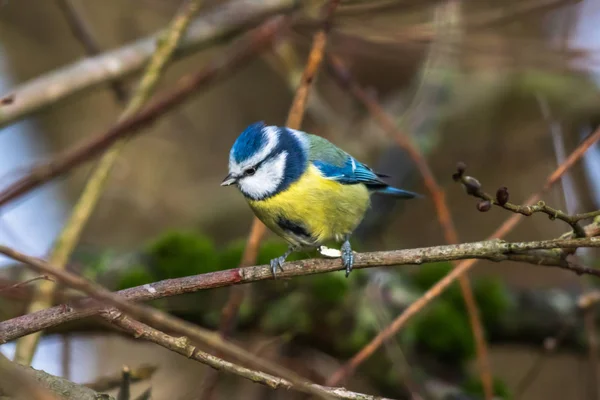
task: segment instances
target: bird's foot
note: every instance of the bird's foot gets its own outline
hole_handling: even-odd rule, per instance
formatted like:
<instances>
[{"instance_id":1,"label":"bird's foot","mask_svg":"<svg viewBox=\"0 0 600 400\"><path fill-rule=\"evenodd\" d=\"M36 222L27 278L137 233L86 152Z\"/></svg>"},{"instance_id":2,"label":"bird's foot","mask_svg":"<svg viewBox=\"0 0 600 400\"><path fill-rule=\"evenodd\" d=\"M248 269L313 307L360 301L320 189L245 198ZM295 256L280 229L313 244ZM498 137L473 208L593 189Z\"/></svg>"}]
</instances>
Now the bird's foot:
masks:
<instances>
[{"instance_id":1,"label":"bird's foot","mask_svg":"<svg viewBox=\"0 0 600 400\"><path fill-rule=\"evenodd\" d=\"M270 261L271 271L272 269L273 278L276 279L277 270L279 269L282 273L284 271L282 267L288 256L292 253L293 249L290 247L287 252L283 255L279 257L275 258Z\"/></svg>"},{"instance_id":2,"label":"bird's foot","mask_svg":"<svg viewBox=\"0 0 600 400\"><path fill-rule=\"evenodd\" d=\"M271 271L272 269L273 278L276 279L277 269L281 270L281 272L283 272L283 268L282 266L285 261L286 258L284 256L280 256L280 257L275 258L270 261Z\"/></svg>"},{"instance_id":3,"label":"bird's foot","mask_svg":"<svg viewBox=\"0 0 600 400\"><path fill-rule=\"evenodd\" d=\"M341 247L341 255L342 263L345 268L346 272L346 277L348 277L351 272L353 268L354 260L354 255L352 251L350 243L348 237Z\"/></svg>"}]
</instances>

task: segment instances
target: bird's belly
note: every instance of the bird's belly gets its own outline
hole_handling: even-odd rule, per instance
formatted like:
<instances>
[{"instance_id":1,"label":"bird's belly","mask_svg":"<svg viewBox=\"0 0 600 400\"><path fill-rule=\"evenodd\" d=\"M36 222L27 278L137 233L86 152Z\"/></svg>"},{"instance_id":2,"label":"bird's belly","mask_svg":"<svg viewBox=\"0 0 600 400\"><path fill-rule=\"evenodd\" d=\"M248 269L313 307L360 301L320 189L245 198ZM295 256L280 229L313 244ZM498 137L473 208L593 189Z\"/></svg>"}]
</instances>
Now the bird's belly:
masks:
<instances>
[{"instance_id":1,"label":"bird's belly","mask_svg":"<svg viewBox=\"0 0 600 400\"><path fill-rule=\"evenodd\" d=\"M361 221L370 203L368 190L363 184L345 185L321 177L318 173L309 169L298 181L294 183L286 190L265 200L248 202L259 219L273 231L294 245L311 246L317 245L332 239L340 241L347 235L352 233Z\"/></svg>"}]
</instances>

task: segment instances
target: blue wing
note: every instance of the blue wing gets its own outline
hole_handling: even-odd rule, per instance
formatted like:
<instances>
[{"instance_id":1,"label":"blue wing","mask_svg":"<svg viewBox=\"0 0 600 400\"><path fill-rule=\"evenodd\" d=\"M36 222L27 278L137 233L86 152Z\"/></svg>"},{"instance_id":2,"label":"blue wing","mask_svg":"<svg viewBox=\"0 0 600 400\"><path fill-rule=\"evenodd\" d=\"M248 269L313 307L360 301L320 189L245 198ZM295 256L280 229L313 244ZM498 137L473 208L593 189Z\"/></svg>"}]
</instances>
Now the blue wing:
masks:
<instances>
[{"instance_id":1,"label":"blue wing","mask_svg":"<svg viewBox=\"0 0 600 400\"><path fill-rule=\"evenodd\" d=\"M366 165L356 160L350 155L331 143L325 139L318 136L300 132L308 140L309 144L308 159L321 173L325 178L337 181L342 184L364 184L371 190L379 193L386 194L402 198L412 198L421 196L414 193L392 187L379 178L388 176L375 172Z\"/></svg>"},{"instance_id":2,"label":"blue wing","mask_svg":"<svg viewBox=\"0 0 600 400\"><path fill-rule=\"evenodd\" d=\"M366 185L369 189L379 193L390 195L402 198L413 198L419 196L414 193L392 187L379 178L387 176L385 175L376 173L366 165L361 163L348 155L345 163L341 166L329 163L319 160L313 160L312 162L326 178L334 180L343 184L357 184L361 183Z\"/></svg>"}]
</instances>

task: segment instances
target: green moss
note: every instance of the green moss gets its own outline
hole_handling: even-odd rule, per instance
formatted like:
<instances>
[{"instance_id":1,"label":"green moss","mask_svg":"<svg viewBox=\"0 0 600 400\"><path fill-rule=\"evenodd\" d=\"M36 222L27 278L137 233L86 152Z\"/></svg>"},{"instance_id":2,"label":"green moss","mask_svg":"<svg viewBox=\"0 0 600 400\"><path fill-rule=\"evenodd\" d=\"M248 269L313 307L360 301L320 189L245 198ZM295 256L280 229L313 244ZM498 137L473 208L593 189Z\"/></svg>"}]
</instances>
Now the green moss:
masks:
<instances>
[{"instance_id":1,"label":"green moss","mask_svg":"<svg viewBox=\"0 0 600 400\"><path fill-rule=\"evenodd\" d=\"M500 324L503 317L510 308L510 298L508 292L503 284L500 280L491 278L481 278L474 281L473 288L475 298L480 311L481 317L484 325L488 331L492 331ZM453 267L451 263L447 262L424 264L412 277L413 284L419 289L423 291L427 290L450 272ZM466 313L465 303L458 283L454 283L446 290L442 294L440 298L452 305L462 313Z\"/></svg>"},{"instance_id":2,"label":"green moss","mask_svg":"<svg viewBox=\"0 0 600 400\"><path fill-rule=\"evenodd\" d=\"M471 377L462 387L466 394L469 394L480 398L484 398L484 394L483 387L482 383L479 377ZM494 378L493 383L493 389L495 398L501 398L505 400L509 400L513 397L510 392L506 383L497 378Z\"/></svg>"},{"instance_id":3,"label":"green moss","mask_svg":"<svg viewBox=\"0 0 600 400\"><path fill-rule=\"evenodd\" d=\"M330 305L341 303L346 297L349 285L348 281L342 273L329 273L325 274L322 274L306 277L310 284L311 293L318 302Z\"/></svg>"},{"instance_id":4,"label":"green moss","mask_svg":"<svg viewBox=\"0 0 600 400\"><path fill-rule=\"evenodd\" d=\"M452 264L448 262L434 262L421 265L412 276L412 281L415 286L421 290L424 291L428 289L449 273L453 268Z\"/></svg>"},{"instance_id":5,"label":"green moss","mask_svg":"<svg viewBox=\"0 0 600 400\"><path fill-rule=\"evenodd\" d=\"M306 306L306 298L304 294L300 292L294 292L284 297L274 301L269 304L263 316L260 324L262 329L268 332L275 333L290 332L296 334L309 332L312 326L311 319Z\"/></svg>"},{"instance_id":6,"label":"green moss","mask_svg":"<svg viewBox=\"0 0 600 400\"><path fill-rule=\"evenodd\" d=\"M206 236L191 232L174 231L166 233L152 243L147 248L147 252L152 260L151 265L159 279L166 279L210 272L215 271L219 269L219 259L212 240Z\"/></svg>"},{"instance_id":7,"label":"green moss","mask_svg":"<svg viewBox=\"0 0 600 400\"><path fill-rule=\"evenodd\" d=\"M354 318L353 325L348 327L344 331L336 341L339 345L342 352L354 353L361 349L376 333L379 325L377 314L373 312L372 305L369 299L365 296L359 296L356 305L354 308Z\"/></svg>"},{"instance_id":8,"label":"green moss","mask_svg":"<svg viewBox=\"0 0 600 400\"><path fill-rule=\"evenodd\" d=\"M229 243L228 245L219 252L219 269L221 270L235 268L239 266L242 257L246 242L246 239L239 239Z\"/></svg>"},{"instance_id":9,"label":"green moss","mask_svg":"<svg viewBox=\"0 0 600 400\"><path fill-rule=\"evenodd\" d=\"M508 291L499 279L487 278L477 280L474 285L474 293L483 323L487 331L492 332L497 328L508 311L510 307L510 299Z\"/></svg>"},{"instance_id":10,"label":"green moss","mask_svg":"<svg viewBox=\"0 0 600 400\"><path fill-rule=\"evenodd\" d=\"M147 266L137 265L129 268L124 272L120 278L117 286L117 290L120 290L132 287L143 285L149 283L155 282L157 279L149 272Z\"/></svg>"},{"instance_id":11,"label":"green moss","mask_svg":"<svg viewBox=\"0 0 600 400\"><path fill-rule=\"evenodd\" d=\"M449 262L438 262L434 263L428 263L421 266L412 277L412 284L418 289L424 292L428 290L449 273L453 269L453 265ZM460 288L459 283L453 283L444 291L440 297L441 299L450 303L459 309L464 309L464 302Z\"/></svg>"},{"instance_id":12,"label":"green moss","mask_svg":"<svg viewBox=\"0 0 600 400\"><path fill-rule=\"evenodd\" d=\"M419 349L428 353L434 354L439 360L449 363L463 363L474 355L474 342L466 314L458 309L448 301L439 300L434 304L414 319L413 333L416 344Z\"/></svg>"},{"instance_id":13,"label":"green moss","mask_svg":"<svg viewBox=\"0 0 600 400\"><path fill-rule=\"evenodd\" d=\"M351 331L350 335L344 334L339 343L342 351L350 354L354 354L368 344L373 335L369 334L365 329L356 328Z\"/></svg>"}]
</instances>

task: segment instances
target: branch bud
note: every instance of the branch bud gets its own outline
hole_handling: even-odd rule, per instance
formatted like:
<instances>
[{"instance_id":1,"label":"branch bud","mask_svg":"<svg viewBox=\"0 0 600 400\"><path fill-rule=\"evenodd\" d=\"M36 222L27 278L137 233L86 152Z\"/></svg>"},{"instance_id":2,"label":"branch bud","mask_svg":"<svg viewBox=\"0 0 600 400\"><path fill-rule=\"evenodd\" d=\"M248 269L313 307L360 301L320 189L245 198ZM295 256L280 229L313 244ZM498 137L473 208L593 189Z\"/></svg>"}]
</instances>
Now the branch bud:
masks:
<instances>
[{"instance_id":1,"label":"branch bud","mask_svg":"<svg viewBox=\"0 0 600 400\"><path fill-rule=\"evenodd\" d=\"M492 205L490 201L488 200L482 200L477 203L477 207L478 211L482 212L486 212L490 210Z\"/></svg>"},{"instance_id":2,"label":"branch bud","mask_svg":"<svg viewBox=\"0 0 600 400\"><path fill-rule=\"evenodd\" d=\"M453 180L457 182L462 178L466 169L466 164L463 162L458 162L456 168L457 172L452 175Z\"/></svg>"},{"instance_id":3,"label":"branch bud","mask_svg":"<svg viewBox=\"0 0 600 400\"><path fill-rule=\"evenodd\" d=\"M467 176L462 179L464 187L468 195L476 195L480 192L481 188L481 186L480 182L476 179L470 176Z\"/></svg>"},{"instance_id":4,"label":"branch bud","mask_svg":"<svg viewBox=\"0 0 600 400\"><path fill-rule=\"evenodd\" d=\"M503 206L508 202L509 198L509 193L507 187L501 187L497 190L496 195L496 199L497 203L501 206Z\"/></svg>"}]
</instances>

